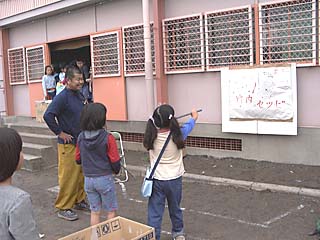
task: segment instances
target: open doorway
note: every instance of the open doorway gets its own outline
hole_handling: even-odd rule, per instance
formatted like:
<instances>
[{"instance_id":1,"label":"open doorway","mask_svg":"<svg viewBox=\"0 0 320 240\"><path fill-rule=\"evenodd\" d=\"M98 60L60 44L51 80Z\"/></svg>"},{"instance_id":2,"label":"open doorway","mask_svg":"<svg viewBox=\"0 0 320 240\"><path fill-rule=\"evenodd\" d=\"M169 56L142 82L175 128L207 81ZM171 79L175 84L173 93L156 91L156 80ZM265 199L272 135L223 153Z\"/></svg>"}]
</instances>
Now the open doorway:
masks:
<instances>
[{"instance_id":1,"label":"open doorway","mask_svg":"<svg viewBox=\"0 0 320 240\"><path fill-rule=\"evenodd\" d=\"M76 59L80 59L84 61L84 64L88 65L89 70L91 65L90 46L90 38L91 37L88 36L80 38L66 40L62 41L56 42L49 44L50 53L51 59L51 63L54 67L56 72L59 72L61 67L72 63L75 62Z\"/></svg>"}]
</instances>

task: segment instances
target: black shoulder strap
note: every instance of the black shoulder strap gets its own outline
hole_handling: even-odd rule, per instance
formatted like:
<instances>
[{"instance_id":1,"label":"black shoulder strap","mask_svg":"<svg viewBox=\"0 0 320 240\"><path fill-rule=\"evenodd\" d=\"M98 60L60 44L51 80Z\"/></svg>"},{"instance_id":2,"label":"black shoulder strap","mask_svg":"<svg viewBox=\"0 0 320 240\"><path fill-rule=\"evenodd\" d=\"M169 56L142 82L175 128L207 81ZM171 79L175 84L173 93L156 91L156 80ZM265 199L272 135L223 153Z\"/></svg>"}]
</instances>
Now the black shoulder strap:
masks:
<instances>
[{"instance_id":1,"label":"black shoulder strap","mask_svg":"<svg viewBox=\"0 0 320 240\"><path fill-rule=\"evenodd\" d=\"M165 149L168 144L168 143L170 140L172 132L170 132L162 148L156 161L150 174L148 178L148 179L152 179L152 178L157 167L163 154Z\"/></svg>"}]
</instances>

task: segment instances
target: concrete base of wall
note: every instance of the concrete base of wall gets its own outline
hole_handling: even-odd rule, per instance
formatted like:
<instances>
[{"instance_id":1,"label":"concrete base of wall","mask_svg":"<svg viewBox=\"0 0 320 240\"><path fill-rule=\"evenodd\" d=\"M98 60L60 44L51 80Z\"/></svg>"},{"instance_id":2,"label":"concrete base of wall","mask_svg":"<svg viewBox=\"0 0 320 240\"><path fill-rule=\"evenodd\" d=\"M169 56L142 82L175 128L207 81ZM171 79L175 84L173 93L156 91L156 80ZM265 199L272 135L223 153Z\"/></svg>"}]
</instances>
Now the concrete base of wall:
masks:
<instances>
[{"instance_id":1,"label":"concrete base of wall","mask_svg":"<svg viewBox=\"0 0 320 240\"><path fill-rule=\"evenodd\" d=\"M220 158L230 157L282 163L311 165L320 166L320 153L319 149L320 143L320 129L316 128L308 128L304 127L298 128L298 136L266 135L245 134L225 133L221 133L221 125L215 124L197 123L190 136L199 137L238 139L242 141L242 151L236 151L215 149L188 147L186 149L186 153L190 155L199 155L212 156ZM146 124L146 121L107 121L107 130L130 133L144 133ZM125 150L146 151L141 143L135 142L129 142L123 141ZM27 121L31 121L31 117L3 117L3 124ZM52 134L45 124L33 121L46 134ZM28 126L24 126L24 131Z\"/></svg>"},{"instance_id":2,"label":"concrete base of wall","mask_svg":"<svg viewBox=\"0 0 320 240\"><path fill-rule=\"evenodd\" d=\"M242 151L234 151L187 147L186 153L192 155L204 155L218 157L218 158L231 157L248 159L252 159L260 161L266 161L282 163L314 165L320 165L320 153L319 149L320 143L320 129L316 128L305 128L307 127L298 128L298 136L267 135L248 134L226 133L221 133L221 125L215 124L198 123L190 135L190 136L219 138L240 139L242 142ZM107 124L108 129L114 131L136 133L144 133L146 122L142 121L119 122L117 121L108 121ZM126 149L141 151L145 151L141 143L124 142L124 144Z\"/></svg>"}]
</instances>

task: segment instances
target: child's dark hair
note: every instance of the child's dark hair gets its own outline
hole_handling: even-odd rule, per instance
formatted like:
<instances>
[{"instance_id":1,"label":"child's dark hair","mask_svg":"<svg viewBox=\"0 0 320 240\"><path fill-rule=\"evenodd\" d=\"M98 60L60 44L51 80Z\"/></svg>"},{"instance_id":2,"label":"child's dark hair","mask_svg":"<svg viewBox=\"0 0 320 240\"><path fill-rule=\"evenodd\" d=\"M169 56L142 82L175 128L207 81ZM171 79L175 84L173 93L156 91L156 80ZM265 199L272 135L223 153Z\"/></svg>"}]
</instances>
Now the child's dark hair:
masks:
<instances>
[{"instance_id":1,"label":"child's dark hair","mask_svg":"<svg viewBox=\"0 0 320 240\"><path fill-rule=\"evenodd\" d=\"M21 150L22 152L22 140L20 136L14 129L8 128L0 128L0 178L0 182L2 182L11 177L16 170L19 163L20 155Z\"/></svg>"},{"instance_id":2,"label":"child's dark hair","mask_svg":"<svg viewBox=\"0 0 320 240\"><path fill-rule=\"evenodd\" d=\"M63 69L68 67L68 65L64 63L60 63L59 66L59 71L61 71Z\"/></svg>"},{"instance_id":3,"label":"child's dark hair","mask_svg":"<svg viewBox=\"0 0 320 240\"><path fill-rule=\"evenodd\" d=\"M75 74L82 74L81 69L80 71L79 67L72 65L68 65L70 66L67 66L66 74L65 74L67 79L72 80L70 79L74 78Z\"/></svg>"},{"instance_id":4,"label":"child's dark hair","mask_svg":"<svg viewBox=\"0 0 320 240\"><path fill-rule=\"evenodd\" d=\"M80 126L81 130L85 131L85 130L89 131L102 129L105 125L106 121L106 116L107 110L106 108L103 104L99 103L91 103L86 105L85 105L81 113L80 118Z\"/></svg>"},{"instance_id":5,"label":"child's dark hair","mask_svg":"<svg viewBox=\"0 0 320 240\"><path fill-rule=\"evenodd\" d=\"M52 65L49 65L45 66L45 73L43 74L47 75L47 69L50 68L51 68L52 72L51 73L52 76L54 73L54 69Z\"/></svg>"},{"instance_id":6,"label":"child's dark hair","mask_svg":"<svg viewBox=\"0 0 320 240\"><path fill-rule=\"evenodd\" d=\"M165 104L156 108L153 113L152 117L148 120L144 136L143 144L146 149L148 150L153 149L153 144L158 132L157 129L165 128L169 128L172 133L172 139L175 144L176 144L178 149L181 149L185 147L179 124L174 116L174 111L173 107L167 104Z\"/></svg>"}]
</instances>

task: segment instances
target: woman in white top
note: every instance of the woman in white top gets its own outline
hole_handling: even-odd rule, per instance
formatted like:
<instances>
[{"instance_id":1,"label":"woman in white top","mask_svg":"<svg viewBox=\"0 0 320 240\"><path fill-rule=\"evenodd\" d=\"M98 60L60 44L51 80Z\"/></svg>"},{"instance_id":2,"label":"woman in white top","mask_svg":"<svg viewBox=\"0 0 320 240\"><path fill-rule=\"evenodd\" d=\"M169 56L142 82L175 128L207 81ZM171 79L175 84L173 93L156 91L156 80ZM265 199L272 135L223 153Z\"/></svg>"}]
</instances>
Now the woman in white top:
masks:
<instances>
[{"instance_id":1,"label":"woman in white top","mask_svg":"<svg viewBox=\"0 0 320 240\"><path fill-rule=\"evenodd\" d=\"M180 205L182 194L182 176L185 172L183 162L183 155L184 141L192 130L198 117L198 114L196 110L192 110L191 117L180 129L180 127L174 115L174 109L169 105L165 104L156 108L152 116L148 119L143 143L145 148L149 151L150 163L153 166L170 132L171 132L171 138L154 173L154 180L152 194L148 202L148 225L149 225L155 228L156 236L156 240L160 240L162 218L165 206L165 202L167 199L170 217L172 225L172 237L176 240L184 240L183 214Z\"/></svg>"}]
</instances>

